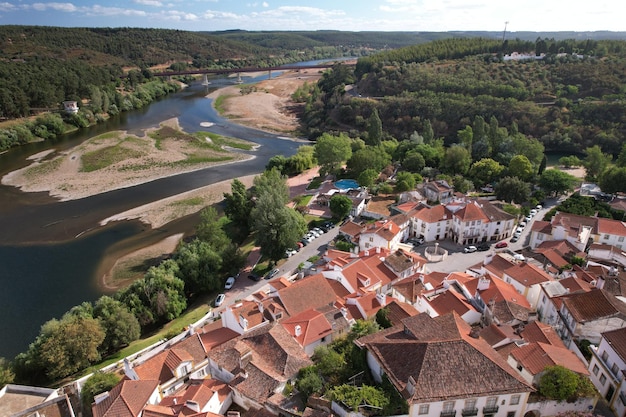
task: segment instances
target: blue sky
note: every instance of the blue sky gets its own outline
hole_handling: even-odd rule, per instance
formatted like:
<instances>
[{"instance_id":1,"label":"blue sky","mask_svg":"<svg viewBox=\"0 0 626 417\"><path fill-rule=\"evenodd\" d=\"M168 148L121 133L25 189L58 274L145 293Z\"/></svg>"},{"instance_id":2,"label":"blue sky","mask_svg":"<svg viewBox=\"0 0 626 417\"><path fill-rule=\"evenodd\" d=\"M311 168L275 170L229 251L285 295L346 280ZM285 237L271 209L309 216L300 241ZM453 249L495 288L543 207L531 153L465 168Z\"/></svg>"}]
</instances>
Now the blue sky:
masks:
<instances>
[{"instance_id":1,"label":"blue sky","mask_svg":"<svg viewBox=\"0 0 626 417\"><path fill-rule=\"evenodd\" d=\"M252 30L334 30L357 31L425 31L476 30L502 31L507 21L507 31L561 31L626 30L623 18L626 6L622 0L419 0L269 0L261 1L231 0L82 0L60 1L0 0L0 24L37 25L79 27L147 27L202 31L237 29Z\"/></svg>"}]
</instances>

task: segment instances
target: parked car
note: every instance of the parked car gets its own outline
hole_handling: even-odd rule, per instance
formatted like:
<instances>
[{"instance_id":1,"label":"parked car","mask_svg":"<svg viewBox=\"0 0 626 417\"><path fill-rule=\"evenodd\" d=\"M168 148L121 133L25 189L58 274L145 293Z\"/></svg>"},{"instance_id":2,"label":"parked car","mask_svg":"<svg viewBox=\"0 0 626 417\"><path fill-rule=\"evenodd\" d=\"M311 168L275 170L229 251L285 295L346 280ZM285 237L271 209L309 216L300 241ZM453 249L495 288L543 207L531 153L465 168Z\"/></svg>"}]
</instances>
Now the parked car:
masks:
<instances>
[{"instance_id":1,"label":"parked car","mask_svg":"<svg viewBox=\"0 0 626 417\"><path fill-rule=\"evenodd\" d=\"M285 250L285 257L289 258L290 257L297 253L298 252L294 249L290 249L292 248Z\"/></svg>"},{"instance_id":2,"label":"parked car","mask_svg":"<svg viewBox=\"0 0 626 417\"><path fill-rule=\"evenodd\" d=\"M225 299L225 294L221 293L216 298L214 302L214 306L217 307L221 306Z\"/></svg>"},{"instance_id":3,"label":"parked car","mask_svg":"<svg viewBox=\"0 0 626 417\"><path fill-rule=\"evenodd\" d=\"M234 286L235 282L235 278L231 276L232 277L228 277L225 283L225 289L228 290L232 288Z\"/></svg>"},{"instance_id":4,"label":"parked car","mask_svg":"<svg viewBox=\"0 0 626 417\"><path fill-rule=\"evenodd\" d=\"M486 243L482 243L477 246L477 250L480 251L488 251L490 249L490 245L489 244L485 242Z\"/></svg>"},{"instance_id":5,"label":"parked car","mask_svg":"<svg viewBox=\"0 0 626 417\"><path fill-rule=\"evenodd\" d=\"M467 253L472 253L477 251L478 250L476 246L471 245L464 248L464 252Z\"/></svg>"},{"instance_id":6,"label":"parked car","mask_svg":"<svg viewBox=\"0 0 626 417\"><path fill-rule=\"evenodd\" d=\"M265 279L268 280L276 276L280 271L278 268L273 268L265 277Z\"/></svg>"},{"instance_id":7,"label":"parked car","mask_svg":"<svg viewBox=\"0 0 626 417\"><path fill-rule=\"evenodd\" d=\"M260 281L260 276L258 276L258 275L254 273L250 273L248 276L248 278L254 281Z\"/></svg>"},{"instance_id":8,"label":"parked car","mask_svg":"<svg viewBox=\"0 0 626 417\"><path fill-rule=\"evenodd\" d=\"M535 216L538 212L538 210L537 209L534 209L530 210L529 214L532 216Z\"/></svg>"},{"instance_id":9,"label":"parked car","mask_svg":"<svg viewBox=\"0 0 626 417\"><path fill-rule=\"evenodd\" d=\"M326 232L327 232L336 226L335 225L335 224L329 221L328 221L324 223L319 227Z\"/></svg>"},{"instance_id":10,"label":"parked car","mask_svg":"<svg viewBox=\"0 0 626 417\"><path fill-rule=\"evenodd\" d=\"M529 215L525 217L525 221L528 222L530 222L532 220L532 216L530 215Z\"/></svg>"},{"instance_id":11,"label":"parked car","mask_svg":"<svg viewBox=\"0 0 626 417\"><path fill-rule=\"evenodd\" d=\"M319 237L320 235L319 233L314 230L310 230L308 234L306 235L310 235L314 237L315 238Z\"/></svg>"},{"instance_id":12,"label":"parked car","mask_svg":"<svg viewBox=\"0 0 626 417\"><path fill-rule=\"evenodd\" d=\"M316 228L311 229L315 232L319 234L319 235L324 234L324 231L318 227L314 227Z\"/></svg>"},{"instance_id":13,"label":"parked car","mask_svg":"<svg viewBox=\"0 0 626 417\"><path fill-rule=\"evenodd\" d=\"M499 249L502 248L506 248L508 245L509 244L505 241L501 241L501 242L496 243L495 247Z\"/></svg>"},{"instance_id":14,"label":"parked car","mask_svg":"<svg viewBox=\"0 0 626 417\"><path fill-rule=\"evenodd\" d=\"M540 210L544 207L540 204L539 204L538 205L537 204L535 208L536 210Z\"/></svg>"},{"instance_id":15,"label":"parked car","mask_svg":"<svg viewBox=\"0 0 626 417\"><path fill-rule=\"evenodd\" d=\"M517 242L519 239L519 235L514 234L512 238L511 236L510 242L513 243Z\"/></svg>"}]
</instances>

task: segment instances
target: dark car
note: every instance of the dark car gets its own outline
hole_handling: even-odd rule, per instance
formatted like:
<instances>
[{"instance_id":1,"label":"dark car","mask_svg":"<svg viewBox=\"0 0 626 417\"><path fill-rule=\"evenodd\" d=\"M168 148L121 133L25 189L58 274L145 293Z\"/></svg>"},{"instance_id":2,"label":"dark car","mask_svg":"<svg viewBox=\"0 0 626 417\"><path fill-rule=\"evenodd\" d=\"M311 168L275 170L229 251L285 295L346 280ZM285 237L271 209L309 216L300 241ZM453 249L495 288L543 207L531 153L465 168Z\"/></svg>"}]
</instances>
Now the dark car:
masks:
<instances>
[{"instance_id":1,"label":"dark car","mask_svg":"<svg viewBox=\"0 0 626 417\"><path fill-rule=\"evenodd\" d=\"M252 273L248 275L248 278L254 281L260 281L260 276L257 275L253 273Z\"/></svg>"},{"instance_id":2,"label":"dark car","mask_svg":"<svg viewBox=\"0 0 626 417\"><path fill-rule=\"evenodd\" d=\"M477 246L477 250L480 251L488 251L490 249L490 245L486 243L482 243Z\"/></svg>"}]
</instances>

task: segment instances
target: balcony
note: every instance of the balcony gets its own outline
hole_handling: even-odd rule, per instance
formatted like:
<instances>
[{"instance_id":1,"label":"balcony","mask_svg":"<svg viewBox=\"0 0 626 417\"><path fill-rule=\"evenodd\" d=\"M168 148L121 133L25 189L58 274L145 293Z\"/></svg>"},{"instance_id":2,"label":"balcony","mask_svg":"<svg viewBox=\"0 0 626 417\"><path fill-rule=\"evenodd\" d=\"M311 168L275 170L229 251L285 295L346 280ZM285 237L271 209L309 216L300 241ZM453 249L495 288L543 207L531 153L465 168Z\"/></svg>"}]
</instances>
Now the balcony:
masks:
<instances>
[{"instance_id":1,"label":"balcony","mask_svg":"<svg viewBox=\"0 0 626 417\"><path fill-rule=\"evenodd\" d=\"M487 406L483 408L483 415L494 414L495 414L498 412L499 406L497 405L493 405L495 406Z\"/></svg>"},{"instance_id":2,"label":"balcony","mask_svg":"<svg viewBox=\"0 0 626 417\"><path fill-rule=\"evenodd\" d=\"M440 417L455 417L456 415L456 410L452 410L450 411L443 411L440 413Z\"/></svg>"},{"instance_id":3,"label":"balcony","mask_svg":"<svg viewBox=\"0 0 626 417\"><path fill-rule=\"evenodd\" d=\"M472 408L466 408L462 409L462 415L463 417L476 416L478 415L478 408L474 408L476 407Z\"/></svg>"}]
</instances>

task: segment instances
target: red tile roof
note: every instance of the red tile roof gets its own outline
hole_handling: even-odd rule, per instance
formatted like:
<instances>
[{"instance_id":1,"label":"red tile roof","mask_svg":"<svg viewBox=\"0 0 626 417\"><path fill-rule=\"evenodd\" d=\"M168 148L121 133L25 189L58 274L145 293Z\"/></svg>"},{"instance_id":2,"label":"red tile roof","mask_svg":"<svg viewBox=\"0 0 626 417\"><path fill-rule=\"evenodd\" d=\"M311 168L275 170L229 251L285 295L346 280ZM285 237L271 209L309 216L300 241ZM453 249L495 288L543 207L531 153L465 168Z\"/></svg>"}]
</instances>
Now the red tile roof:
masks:
<instances>
[{"instance_id":1,"label":"red tile roof","mask_svg":"<svg viewBox=\"0 0 626 417\"><path fill-rule=\"evenodd\" d=\"M561 297L561 299L574 319L579 323L584 323L611 317L620 317L626 321L626 304L613 295L602 289L595 289L588 292L577 293Z\"/></svg>"},{"instance_id":2,"label":"red tile roof","mask_svg":"<svg viewBox=\"0 0 626 417\"><path fill-rule=\"evenodd\" d=\"M453 311L462 316L470 311L476 311L474 307L465 299L465 297L451 289L440 294L429 301L430 306L440 315L444 315Z\"/></svg>"},{"instance_id":3,"label":"red tile roof","mask_svg":"<svg viewBox=\"0 0 626 417\"><path fill-rule=\"evenodd\" d=\"M282 289L278 291L278 295L281 302L290 316L292 316L309 309L313 309L327 305L332 305L337 298L335 293L325 277L321 274L316 274L295 282L290 286Z\"/></svg>"},{"instance_id":4,"label":"red tile roof","mask_svg":"<svg viewBox=\"0 0 626 417\"><path fill-rule=\"evenodd\" d=\"M92 406L93 417L137 417L148 402L151 397L156 391L160 382L156 380L134 380L124 379L109 391L107 398Z\"/></svg>"},{"instance_id":5,"label":"red tile roof","mask_svg":"<svg viewBox=\"0 0 626 417\"><path fill-rule=\"evenodd\" d=\"M280 323L295 340L303 347L319 341L324 338L332 334L333 330L331 325L323 314L313 309L309 309L287 319L281 321Z\"/></svg>"},{"instance_id":6,"label":"red tile roof","mask_svg":"<svg viewBox=\"0 0 626 417\"><path fill-rule=\"evenodd\" d=\"M549 325L537 321L533 321L525 325L520 335L528 342L538 342L550 344L559 347L565 347L558 333Z\"/></svg>"},{"instance_id":7,"label":"red tile roof","mask_svg":"<svg viewBox=\"0 0 626 417\"><path fill-rule=\"evenodd\" d=\"M517 348L511 351L511 356L533 375L537 375L544 371L547 366L552 366L559 365L579 374L587 376L589 373L584 363L578 358L574 352L564 347L558 347L553 345L540 342L535 342Z\"/></svg>"},{"instance_id":8,"label":"red tile roof","mask_svg":"<svg viewBox=\"0 0 626 417\"><path fill-rule=\"evenodd\" d=\"M504 272L510 277L526 287L529 287L536 284L554 280L551 276L533 264L526 262L522 262L508 268Z\"/></svg>"},{"instance_id":9,"label":"red tile roof","mask_svg":"<svg viewBox=\"0 0 626 417\"><path fill-rule=\"evenodd\" d=\"M435 223L441 221L448 220L452 219L452 213L445 206L441 205L436 205L431 207L425 206L418 208L415 212L411 213L411 216L420 220L426 223Z\"/></svg>"},{"instance_id":10,"label":"red tile roof","mask_svg":"<svg viewBox=\"0 0 626 417\"><path fill-rule=\"evenodd\" d=\"M622 361L626 362L626 328L619 329L602 333L602 337L611 345L613 349L620 357Z\"/></svg>"},{"instance_id":11,"label":"red tile roof","mask_svg":"<svg viewBox=\"0 0 626 417\"><path fill-rule=\"evenodd\" d=\"M460 222L479 221L483 223L487 223L490 221L481 208L477 202L473 201L467 203L464 207L454 213L455 217L459 218Z\"/></svg>"},{"instance_id":12,"label":"red tile roof","mask_svg":"<svg viewBox=\"0 0 626 417\"><path fill-rule=\"evenodd\" d=\"M367 348L381 366L399 392L411 403L421 403L482 396L529 392L534 390L506 362L502 357L483 340L469 337L470 327L455 313L433 318L424 313L403 320L404 326L396 326L356 340L358 344ZM414 381L416 389L411 394L407 388L410 379Z\"/></svg>"},{"instance_id":13,"label":"red tile roof","mask_svg":"<svg viewBox=\"0 0 626 417\"><path fill-rule=\"evenodd\" d=\"M597 218L598 225L597 226L599 234L608 234L620 236L626 236L626 224L622 221L604 218Z\"/></svg>"}]
</instances>

